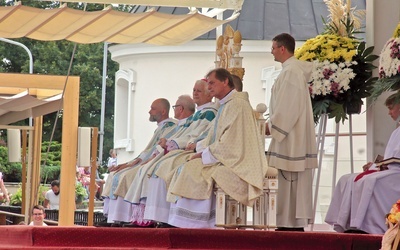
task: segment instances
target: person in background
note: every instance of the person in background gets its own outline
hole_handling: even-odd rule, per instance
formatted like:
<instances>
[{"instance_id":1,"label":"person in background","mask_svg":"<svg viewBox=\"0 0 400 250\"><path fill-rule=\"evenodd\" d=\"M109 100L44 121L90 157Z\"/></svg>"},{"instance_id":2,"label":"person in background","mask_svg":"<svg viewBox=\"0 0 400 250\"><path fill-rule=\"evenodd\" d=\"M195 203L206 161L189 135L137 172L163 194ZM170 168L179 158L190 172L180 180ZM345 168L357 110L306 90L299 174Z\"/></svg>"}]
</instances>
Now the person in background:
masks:
<instances>
[{"instance_id":1,"label":"person in background","mask_svg":"<svg viewBox=\"0 0 400 250\"><path fill-rule=\"evenodd\" d=\"M242 92L243 90L243 83L239 76L232 74L232 76L231 74L235 90L238 92Z\"/></svg>"},{"instance_id":2,"label":"person in background","mask_svg":"<svg viewBox=\"0 0 400 250\"><path fill-rule=\"evenodd\" d=\"M96 173L95 182L96 180L97 187L98 185L97 191L95 195L95 199L101 201L103 201L103 198L101 196L104 184L105 184L105 180L100 177L99 172L99 166L97 166Z\"/></svg>"},{"instance_id":3,"label":"person in background","mask_svg":"<svg viewBox=\"0 0 400 250\"><path fill-rule=\"evenodd\" d=\"M109 172L110 172L114 171L116 166L118 165L117 162L117 157L116 150L114 149L110 149L109 154L110 156L108 160L107 167Z\"/></svg>"},{"instance_id":4,"label":"person in background","mask_svg":"<svg viewBox=\"0 0 400 250\"><path fill-rule=\"evenodd\" d=\"M3 176L1 172L0 173L0 188L3 195L3 199L5 199L8 204L10 201L7 189L5 187L3 180Z\"/></svg>"},{"instance_id":5,"label":"person in background","mask_svg":"<svg viewBox=\"0 0 400 250\"><path fill-rule=\"evenodd\" d=\"M51 189L46 192L45 194L45 198L43 206L48 209L59 209L59 198L60 188L60 184L58 180L53 180L51 183Z\"/></svg>"},{"instance_id":6,"label":"person in background","mask_svg":"<svg viewBox=\"0 0 400 250\"><path fill-rule=\"evenodd\" d=\"M33 226L47 226L46 222L45 224L44 222L45 214L45 210L43 206L39 205L35 205L32 210L32 220L30 224L28 225Z\"/></svg>"}]
</instances>

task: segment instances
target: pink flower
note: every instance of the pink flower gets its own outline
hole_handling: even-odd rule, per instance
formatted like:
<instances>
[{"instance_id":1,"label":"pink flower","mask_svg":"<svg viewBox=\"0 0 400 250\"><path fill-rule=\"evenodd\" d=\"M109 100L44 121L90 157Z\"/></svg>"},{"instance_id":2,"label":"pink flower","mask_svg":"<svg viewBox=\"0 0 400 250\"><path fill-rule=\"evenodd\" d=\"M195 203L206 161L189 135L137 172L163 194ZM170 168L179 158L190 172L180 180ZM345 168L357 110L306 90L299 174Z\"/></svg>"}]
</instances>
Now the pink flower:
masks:
<instances>
[{"instance_id":1,"label":"pink flower","mask_svg":"<svg viewBox=\"0 0 400 250\"><path fill-rule=\"evenodd\" d=\"M336 82L332 81L331 86L331 91L332 91L334 96L337 97L339 93L339 84Z\"/></svg>"}]
</instances>

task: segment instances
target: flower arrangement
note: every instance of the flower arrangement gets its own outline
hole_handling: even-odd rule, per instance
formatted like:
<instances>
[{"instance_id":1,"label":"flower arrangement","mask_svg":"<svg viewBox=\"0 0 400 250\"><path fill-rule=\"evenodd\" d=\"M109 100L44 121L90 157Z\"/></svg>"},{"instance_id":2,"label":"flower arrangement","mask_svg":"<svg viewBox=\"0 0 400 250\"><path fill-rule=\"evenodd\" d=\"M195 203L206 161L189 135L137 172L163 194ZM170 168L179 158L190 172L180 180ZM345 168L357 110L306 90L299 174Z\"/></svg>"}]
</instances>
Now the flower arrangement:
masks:
<instances>
[{"instance_id":1,"label":"flower arrangement","mask_svg":"<svg viewBox=\"0 0 400 250\"><path fill-rule=\"evenodd\" d=\"M395 224L399 222L400 220L400 200L399 200L394 204L393 204L391 209L389 213L388 215L387 213L387 218L390 223Z\"/></svg>"},{"instance_id":2,"label":"flower arrangement","mask_svg":"<svg viewBox=\"0 0 400 250\"><path fill-rule=\"evenodd\" d=\"M327 60L322 62L318 62L314 63L314 68L309 85L310 93L313 99L314 98L319 95L332 95L337 98L341 93L343 93L349 89L350 80L354 79L355 75L354 71L349 67L352 65L357 65L357 61L349 62L343 62L338 64L334 63L331 63Z\"/></svg>"},{"instance_id":3,"label":"flower arrangement","mask_svg":"<svg viewBox=\"0 0 400 250\"><path fill-rule=\"evenodd\" d=\"M400 22L394 31L393 37L388 40L383 49L380 55L379 70L379 78L375 86L372 94L372 98L375 99L381 94L385 91L399 91L400 87Z\"/></svg>"},{"instance_id":4,"label":"flower arrangement","mask_svg":"<svg viewBox=\"0 0 400 250\"><path fill-rule=\"evenodd\" d=\"M382 238L381 250L388 250L397 249L400 237L399 225L400 217L400 200L399 200L394 204L393 204L389 214L386 215L386 223L388 226L388 228Z\"/></svg>"},{"instance_id":5,"label":"flower arrangement","mask_svg":"<svg viewBox=\"0 0 400 250\"><path fill-rule=\"evenodd\" d=\"M376 67L371 63L379 57L372 55L373 47L366 48L365 42L361 42L353 36L361 27L361 17L366 13L351 7L351 1L347 0L346 4L342 3L342 0L324 0L328 7L330 14L328 24L324 20L325 28L324 33L306 41L302 47L296 50L295 55L298 59L313 62L313 72L309 83L310 94L312 99L314 118L316 124L322 114L328 114L329 118L335 118L336 122L347 120L347 114L358 113L363 103L362 99L370 96L371 91L376 78L372 78L372 70Z\"/></svg>"},{"instance_id":6,"label":"flower arrangement","mask_svg":"<svg viewBox=\"0 0 400 250\"><path fill-rule=\"evenodd\" d=\"M356 49L358 42L353 39L348 37L344 37L334 34L322 34L307 40L303 45L303 46L296 50L295 54L298 59L308 61L315 61L313 60L323 61L327 60L331 62L345 61L350 62L357 53Z\"/></svg>"}]
</instances>

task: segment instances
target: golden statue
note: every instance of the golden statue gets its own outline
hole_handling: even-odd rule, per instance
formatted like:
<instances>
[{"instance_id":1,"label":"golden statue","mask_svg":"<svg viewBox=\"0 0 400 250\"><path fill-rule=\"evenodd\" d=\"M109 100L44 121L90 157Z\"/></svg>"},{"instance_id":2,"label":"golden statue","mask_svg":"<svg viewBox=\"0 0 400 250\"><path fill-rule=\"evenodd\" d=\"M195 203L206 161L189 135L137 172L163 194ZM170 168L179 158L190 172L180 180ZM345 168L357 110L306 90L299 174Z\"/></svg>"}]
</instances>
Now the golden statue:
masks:
<instances>
[{"instance_id":1,"label":"golden statue","mask_svg":"<svg viewBox=\"0 0 400 250\"><path fill-rule=\"evenodd\" d=\"M243 80L244 72L244 68L242 68L242 60L243 58L238 55L241 49L242 43L241 45L242 37L240 31L234 31L230 25L227 25L225 29L224 34L218 37L217 41L216 50L216 54L218 58L218 61L216 61L216 67L220 67L226 69L231 73L238 76Z\"/></svg>"}]
</instances>

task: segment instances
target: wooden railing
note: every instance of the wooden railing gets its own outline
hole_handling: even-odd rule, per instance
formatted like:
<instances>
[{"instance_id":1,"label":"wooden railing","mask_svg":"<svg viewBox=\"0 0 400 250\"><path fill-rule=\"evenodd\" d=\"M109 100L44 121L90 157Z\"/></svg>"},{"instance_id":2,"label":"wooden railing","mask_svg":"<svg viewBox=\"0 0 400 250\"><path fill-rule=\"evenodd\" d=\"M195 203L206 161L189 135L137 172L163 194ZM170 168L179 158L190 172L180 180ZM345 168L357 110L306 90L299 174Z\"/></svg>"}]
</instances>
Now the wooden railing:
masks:
<instances>
[{"instance_id":1,"label":"wooden railing","mask_svg":"<svg viewBox=\"0 0 400 250\"><path fill-rule=\"evenodd\" d=\"M0 206L0 225L16 225L21 222L25 220L25 215L21 214L21 207L15 206ZM74 218L74 224L79 225L86 226L88 223L88 218L89 214L88 211L75 211ZM49 225L58 225L58 216L59 210L45 209L46 216L45 223ZM94 212L93 219L94 225L105 220L105 218L101 212Z\"/></svg>"},{"instance_id":2,"label":"wooden railing","mask_svg":"<svg viewBox=\"0 0 400 250\"><path fill-rule=\"evenodd\" d=\"M0 225L7 225L11 224L18 225L20 222L25 220L25 215L11 212L1 211L0 212ZM45 219L44 222L49 225L58 225L58 223L57 221L49 220ZM11 218L11 220L6 218Z\"/></svg>"}]
</instances>

